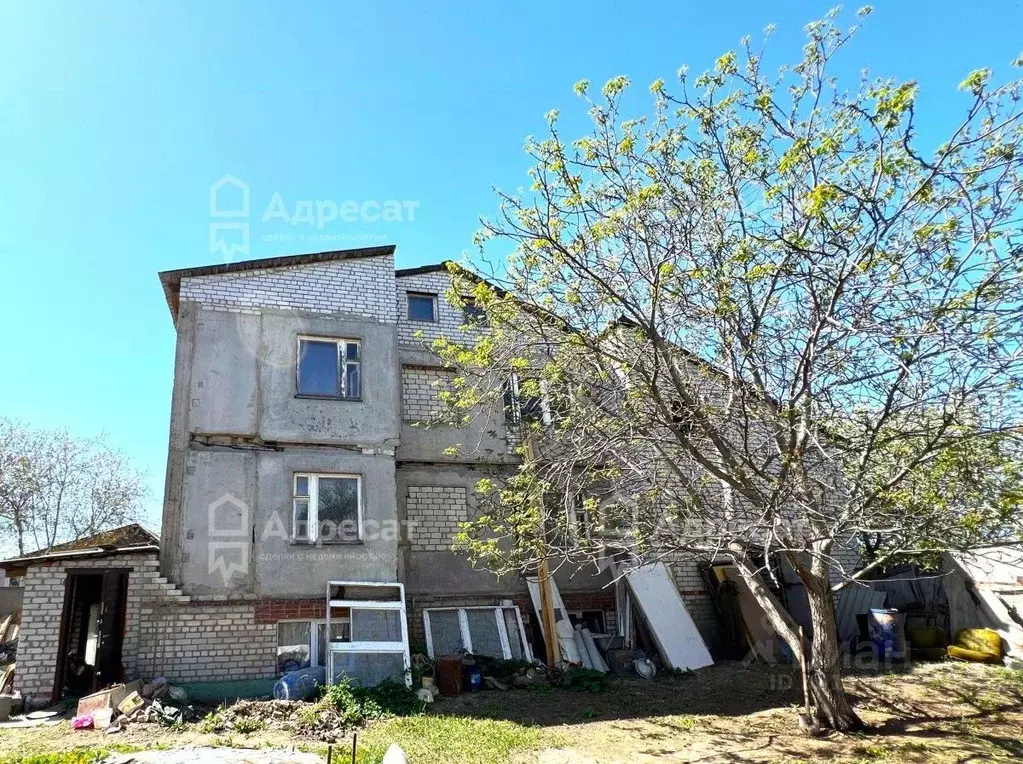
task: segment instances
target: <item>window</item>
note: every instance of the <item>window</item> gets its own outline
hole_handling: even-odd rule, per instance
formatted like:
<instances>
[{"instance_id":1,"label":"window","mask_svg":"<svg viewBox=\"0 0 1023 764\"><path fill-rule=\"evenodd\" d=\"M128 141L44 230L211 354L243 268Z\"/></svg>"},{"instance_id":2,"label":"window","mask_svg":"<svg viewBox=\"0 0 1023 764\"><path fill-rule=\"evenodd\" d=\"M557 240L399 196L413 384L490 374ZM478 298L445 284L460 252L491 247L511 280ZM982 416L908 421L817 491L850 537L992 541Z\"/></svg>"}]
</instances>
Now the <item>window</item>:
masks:
<instances>
[{"instance_id":1,"label":"window","mask_svg":"<svg viewBox=\"0 0 1023 764\"><path fill-rule=\"evenodd\" d=\"M523 423L530 424L537 423L550 425L553 421L544 382L536 380L524 379L513 373L505 386L504 399L504 405L507 422L517 425Z\"/></svg>"},{"instance_id":2,"label":"window","mask_svg":"<svg viewBox=\"0 0 1023 764\"><path fill-rule=\"evenodd\" d=\"M589 539L591 535L591 521L589 508L585 498L581 493L577 493L573 497L568 519L570 532L575 540Z\"/></svg>"},{"instance_id":3,"label":"window","mask_svg":"<svg viewBox=\"0 0 1023 764\"><path fill-rule=\"evenodd\" d=\"M487 319L485 310L477 304L474 298L470 297L463 297L463 325L481 325L485 324Z\"/></svg>"},{"instance_id":4,"label":"window","mask_svg":"<svg viewBox=\"0 0 1023 764\"><path fill-rule=\"evenodd\" d=\"M297 391L298 395L340 399L359 399L361 395L361 364L360 341L351 339L328 339L299 337L297 377Z\"/></svg>"},{"instance_id":5,"label":"window","mask_svg":"<svg viewBox=\"0 0 1023 764\"><path fill-rule=\"evenodd\" d=\"M327 624L325 620L305 620L303 621L280 621L277 625L277 670L279 674L313 666L326 666L328 655L326 633ZM332 642L350 642L350 621L335 616L336 620L331 621Z\"/></svg>"},{"instance_id":6,"label":"window","mask_svg":"<svg viewBox=\"0 0 1023 764\"><path fill-rule=\"evenodd\" d=\"M333 634L335 619L339 618L348 625L347 640L332 639L323 646L328 656L326 662L328 683L333 684L346 677L364 686L372 686L386 680L402 681L411 686L410 663L403 584L336 582L328 582L327 627Z\"/></svg>"},{"instance_id":7,"label":"window","mask_svg":"<svg viewBox=\"0 0 1023 764\"><path fill-rule=\"evenodd\" d=\"M432 294L407 292L407 298L408 304L407 308L408 312L408 319L411 321L424 322L437 322L437 294Z\"/></svg>"},{"instance_id":8,"label":"window","mask_svg":"<svg viewBox=\"0 0 1023 764\"><path fill-rule=\"evenodd\" d=\"M428 655L433 658L443 655L456 654L463 652L506 659L533 660L518 607L494 607L438 608L424 609L423 613Z\"/></svg>"},{"instance_id":9,"label":"window","mask_svg":"<svg viewBox=\"0 0 1023 764\"><path fill-rule=\"evenodd\" d=\"M297 541L328 543L350 543L359 541L362 537L361 480L360 476L296 473L294 477L292 538Z\"/></svg>"}]
</instances>

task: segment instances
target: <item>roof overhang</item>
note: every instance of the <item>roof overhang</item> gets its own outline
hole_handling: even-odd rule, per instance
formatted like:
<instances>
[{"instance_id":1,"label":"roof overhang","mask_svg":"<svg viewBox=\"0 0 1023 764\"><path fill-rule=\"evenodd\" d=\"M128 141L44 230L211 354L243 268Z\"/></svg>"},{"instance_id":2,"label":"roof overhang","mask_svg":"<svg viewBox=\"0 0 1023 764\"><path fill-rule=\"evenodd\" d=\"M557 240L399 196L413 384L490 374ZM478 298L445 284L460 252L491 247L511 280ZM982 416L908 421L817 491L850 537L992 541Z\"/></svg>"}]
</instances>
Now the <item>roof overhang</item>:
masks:
<instances>
[{"instance_id":1,"label":"roof overhang","mask_svg":"<svg viewBox=\"0 0 1023 764\"><path fill-rule=\"evenodd\" d=\"M159 553L159 546L155 544L142 544L128 547L109 548L99 547L88 549L79 549L35 555L29 555L0 561L0 569L8 570L25 568L37 564L42 564L68 560L99 558L126 554Z\"/></svg>"}]
</instances>

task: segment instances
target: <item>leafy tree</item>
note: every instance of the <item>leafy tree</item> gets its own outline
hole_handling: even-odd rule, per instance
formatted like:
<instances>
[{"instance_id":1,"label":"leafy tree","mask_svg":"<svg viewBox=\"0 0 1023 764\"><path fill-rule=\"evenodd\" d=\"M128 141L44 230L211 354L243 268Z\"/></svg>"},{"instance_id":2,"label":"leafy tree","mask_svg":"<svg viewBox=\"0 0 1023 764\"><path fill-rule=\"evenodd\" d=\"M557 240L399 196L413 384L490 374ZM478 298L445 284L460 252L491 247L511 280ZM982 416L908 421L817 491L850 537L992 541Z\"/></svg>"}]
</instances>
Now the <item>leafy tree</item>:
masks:
<instances>
[{"instance_id":1,"label":"leafy tree","mask_svg":"<svg viewBox=\"0 0 1023 764\"><path fill-rule=\"evenodd\" d=\"M487 314L490 330L438 341L434 348L459 371L445 397L461 422L494 416L503 406L534 454L510 479L480 481L482 515L463 533L473 558L495 571L533 569L541 558L591 560L623 551L646 561L685 553L731 556L779 635L798 657L808 650L812 700L820 723L844 731L861 725L842 689L834 610L834 591L861 574L849 560L860 539L875 539L873 564L909 554L1018 539L1019 513L1011 500L977 522L975 506L935 499L952 476L986 492L969 467L980 454L1019 435L1023 291L1020 225L1023 149L1018 82L994 88L989 69L971 72L960 85L964 116L939 146L921 145L916 133L916 83L864 77L847 90L830 75L832 61L855 36L832 14L805 27L808 39L800 62L771 76L748 40L695 79L680 69L676 86L653 82L651 115L625 119L626 77L614 77L592 98L586 81L575 87L588 106L592 129L577 140L566 140L552 111L547 136L526 143L534 164L530 189L502 196L501 218L485 222L481 244L513 251L476 281L459 268L451 300L468 293ZM800 643L795 623L764 585L760 573L778 555L787 559L806 586L813 629L812 645Z\"/></svg>"},{"instance_id":2,"label":"leafy tree","mask_svg":"<svg viewBox=\"0 0 1023 764\"><path fill-rule=\"evenodd\" d=\"M9 419L0 418L0 526L16 546L18 555L81 538L140 519L147 493L143 474L133 466L128 458L110 446L104 436L93 438L72 437L67 430L37 430Z\"/></svg>"}]
</instances>

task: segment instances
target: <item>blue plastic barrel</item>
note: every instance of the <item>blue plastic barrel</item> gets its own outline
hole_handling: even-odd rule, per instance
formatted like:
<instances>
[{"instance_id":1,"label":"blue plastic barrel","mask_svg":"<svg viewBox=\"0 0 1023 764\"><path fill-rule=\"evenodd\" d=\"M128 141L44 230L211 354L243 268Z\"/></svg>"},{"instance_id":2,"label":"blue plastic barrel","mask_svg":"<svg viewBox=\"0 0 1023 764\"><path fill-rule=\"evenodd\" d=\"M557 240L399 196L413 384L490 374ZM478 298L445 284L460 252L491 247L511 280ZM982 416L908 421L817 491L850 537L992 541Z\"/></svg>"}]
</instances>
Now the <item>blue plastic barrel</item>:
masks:
<instances>
[{"instance_id":1,"label":"blue plastic barrel","mask_svg":"<svg viewBox=\"0 0 1023 764\"><path fill-rule=\"evenodd\" d=\"M464 673L467 689L471 692L476 692L481 690L483 686L483 677L481 667L474 665L465 666Z\"/></svg>"},{"instance_id":2,"label":"blue plastic barrel","mask_svg":"<svg viewBox=\"0 0 1023 764\"><path fill-rule=\"evenodd\" d=\"M885 608L886 609L870 609L868 616L868 634L879 660L902 661L906 655L906 644L901 615L898 610Z\"/></svg>"},{"instance_id":3,"label":"blue plastic barrel","mask_svg":"<svg viewBox=\"0 0 1023 764\"><path fill-rule=\"evenodd\" d=\"M274 698L282 700L304 700L312 696L318 687L326 684L326 676L325 667L319 666L314 666L286 673L275 683L273 690Z\"/></svg>"}]
</instances>

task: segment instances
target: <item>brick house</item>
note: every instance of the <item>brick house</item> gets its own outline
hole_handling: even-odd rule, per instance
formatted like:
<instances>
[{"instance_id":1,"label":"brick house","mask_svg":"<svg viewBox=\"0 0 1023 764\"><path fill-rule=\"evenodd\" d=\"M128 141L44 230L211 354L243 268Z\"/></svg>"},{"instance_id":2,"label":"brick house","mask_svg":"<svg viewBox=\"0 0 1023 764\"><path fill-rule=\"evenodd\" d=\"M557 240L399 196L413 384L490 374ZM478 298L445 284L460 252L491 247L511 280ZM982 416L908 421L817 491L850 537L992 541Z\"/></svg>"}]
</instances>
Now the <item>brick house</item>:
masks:
<instances>
[{"instance_id":1,"label":"brick house","mask_svg":"<svg viewBox=\"0 0 1023 764\"><path fill-rule=\"evenodd\" d=\"M474 515L474 487L481 477L516 469L516 435L498 413L485 430L419 426L438 409L437 389L450 374L427 346L431 338L462 331L467 317L443 298L451 283L445 264L395 270L393 246L291 256L170 271L159 274L177 335L167 470L159 551L116 552L89 560L37 562L24 568L26 613L16 685L24 694L55 698L66 689L66 666L57 657L62 637L44 633L29 608L47 607L51 623L81 567L122 571L126 597L121 662L124 677L163 675L178 683L217 682L227 695L261 691L283 670L316 663L375 679L394 672L397 647L417 649L442 641L452 647L468 639L518 657L529 641L543 655L524 579L475 570L451 545L459 523ZM590 570L561 570L556 580L568 612L597 630L616 630L615 597L609 574ZM672 566L678 588L708 644L715 638L716 619L693 560ZM469 442L481 447L454 456L449 447ZM439 609L427 636L423 610Z\"/></svg>"}]
</instances>

